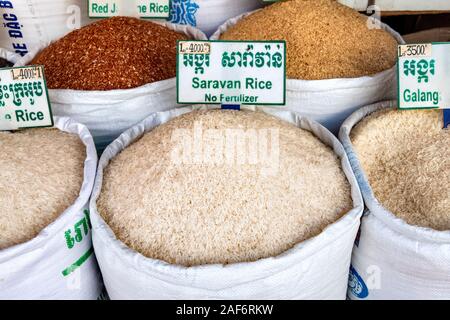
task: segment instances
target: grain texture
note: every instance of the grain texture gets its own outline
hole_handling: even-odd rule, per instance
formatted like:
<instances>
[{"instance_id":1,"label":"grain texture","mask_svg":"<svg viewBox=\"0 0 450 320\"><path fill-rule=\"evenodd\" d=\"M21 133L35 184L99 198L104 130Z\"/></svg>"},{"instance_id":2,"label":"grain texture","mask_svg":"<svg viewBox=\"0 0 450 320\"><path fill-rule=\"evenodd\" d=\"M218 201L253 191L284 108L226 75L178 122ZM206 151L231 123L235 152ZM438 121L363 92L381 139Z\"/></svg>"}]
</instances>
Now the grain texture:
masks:
<instances>
[{"instance_id":1,"label":"grain texture","mask_svg":"<svg viewBox=\"0 0 450 320\"><path fill-rule=\"evenodd\" d=\"M358 124L351 133L351 138L356 151L376 197L387 209L410 224L440 230L450 230L450 147L450 130L443 130L442 112L435 110L430 111L416 110L384 110L373 113Z\"/></svg>"},{"instance_id":2,"label":"grain texture","mask_svg":"<svg viewBox=\"0 0 450 320\"><path fill-rule=\"evenodd\" d=\"M133 249L149 257L187 266L220 263L247 262L278 255L300 242L319 234L327 226L341 217L352 208L350 186L341 168L340 160L332 150L309 132L261 112L208 110L193 112L176 118L156 128L128 147L113 159L105 170L102 191L97 204L100 213L119 239ZM260 133L270 129L279 130L278 143L275 135L268 136L268 153L278 145L279 155L277 162L274 156L269 162L257 161L238 161L252 147L251 138L246 140L244 152L236 152L235 157L226 158L226 151L232 148L218 147L217 141L224 141L228 129L237 129L246 134L252 130ZM186 138L200 122L203 133L201 150L212 156L203 159L216 159L211 162L194 160L180 163L174 161L174 151L179 150L178 128L189 129L181 135ZM278 166L270 173L262 171L267 163ZM234 161L221 161L217 159L234 159ZM222 157L214 158L221 153Z\"/></svg>"},{"instance_id":3,"label":"grain texture","mask_svg":"<svg viewBox=\"0 0 450 320\"><path fill-rule=\"evenodd\" d=\"M221 40L287 40L287 77L293 79L316 80L338 78L351 78L372 75L388 69L394 66L396 62L397 42L390 34L381 29L373 29L368 27L367 18L352 9L331 0L292 0L273 4L241 20L221 35Z\"/></svg>"},{"instance_id":4,"label":"grain texture","mask_svg":"<svg viewBox=\"0 0 450 320\"><path fill-rule=\"evenodd\" d=\"M148 21L125 17L116 17L99 21L72 32L43 50L30 63L44 65L48 88L54 89L99 90L128 89L175 77L176 73L176 40L186 40L187 36L180 34L165 27Z\"/></svg>"},{"instance_id":5,"label":"grain texture","mask_svg":"<svg viewBox=\"0 0 450 320\"><path fill-rule=\"evenodd\" d=\"M2 249L31 240L43 229L58 218L65 210L73 204L78 197L83 180L84 170L84 163L86 156L85 147L78 136L62 132L55 129L29 129L14 133L0 132L0 249Z\"/></svg>"}]
</instances>

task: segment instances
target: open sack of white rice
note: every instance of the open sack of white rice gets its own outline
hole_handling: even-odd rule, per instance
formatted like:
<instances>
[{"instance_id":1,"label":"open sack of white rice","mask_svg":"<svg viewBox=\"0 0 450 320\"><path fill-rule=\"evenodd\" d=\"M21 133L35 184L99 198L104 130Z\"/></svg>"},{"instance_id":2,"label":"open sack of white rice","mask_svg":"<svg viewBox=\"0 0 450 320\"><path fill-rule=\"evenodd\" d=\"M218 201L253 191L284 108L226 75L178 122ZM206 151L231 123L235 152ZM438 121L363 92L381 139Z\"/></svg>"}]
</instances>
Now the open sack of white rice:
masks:
<instances>
[{"instance_id":1,"label":"open sack of white rice","mask_svg":"<svg viewBox=\"0 0 450 320\"><path fill-rule=\"evenodd\" d=\"M224 110L201 107L187 107L154 114L123 134L106 149L101 158L91 202L94 247L109 295L113 299L345 299L351 252L363 209L362 199L343 147L331 133L319 124L291 112L272 109L246 110Z\"/></svg>"},{"instance_id":2,"label":"open sack of white rice","mask_svg":"<svg viewBox=\"0 0 450 320\"><path fill-rule=\"evenodd\" d=\"M355 113L345 122L341 130L340 137L348 153L368 209L362 220L361 232L353 253L350 281L350 297L354 299L450 299L450 147L450 131L443 129L442 110L396 110L397 101L388 101L366 107Z\"/></svg>"},{"instance_id":3,"label":"open sack of white rice","mask_svg":"<svg viewBox=\"0 0 450 320\"><path fill-rule=\"evenodd\" d=\"M12 132L0 132L0 299L96 299L102 290L101 278L93 252L88 202L94 182L97 162L97 156L92 137L85 126L78 124L67 118L55 118L55 128L28 129Z\"/></svg>"}]
</instances>

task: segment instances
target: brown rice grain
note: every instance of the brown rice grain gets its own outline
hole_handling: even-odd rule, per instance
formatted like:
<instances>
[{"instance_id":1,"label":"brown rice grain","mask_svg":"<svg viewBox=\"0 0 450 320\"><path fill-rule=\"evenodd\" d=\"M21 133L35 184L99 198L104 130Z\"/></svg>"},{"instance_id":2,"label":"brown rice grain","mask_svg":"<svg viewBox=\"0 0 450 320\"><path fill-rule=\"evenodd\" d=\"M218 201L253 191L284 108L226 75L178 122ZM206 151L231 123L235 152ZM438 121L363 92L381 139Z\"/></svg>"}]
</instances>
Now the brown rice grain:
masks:
<instances>
[{"instance_id":1,"label":"brown rice grain","mask_svg":"<svg viewBox=\"0 0 450 320\"><path fill-rule=\"evenodd\" d=\"M388 69L394 66L396 62L397 42L388 32L380 29L369 29L366 17L351 9L332 0L291 0L271 5L239 21L221 36L221 40L287 40L287 78L296 79L315 80L337 78L348 78L372 75Z\"/></svg>"},{"instance_id":2,"label":"brown rice grain","mask_svg":"<svg viewBox=\"0 0 450 320\"><path fill-rule=\"evenodd\" d=\"M44 65L48 86L51 89L101 90L128 89L171 78L176 75L176 40L186 40L187 36L176 32L155 23L127 17L115 17L108 19L102 20L72 32L49 46L37 55L31 63Z\"/></svg>"}]
</instances>

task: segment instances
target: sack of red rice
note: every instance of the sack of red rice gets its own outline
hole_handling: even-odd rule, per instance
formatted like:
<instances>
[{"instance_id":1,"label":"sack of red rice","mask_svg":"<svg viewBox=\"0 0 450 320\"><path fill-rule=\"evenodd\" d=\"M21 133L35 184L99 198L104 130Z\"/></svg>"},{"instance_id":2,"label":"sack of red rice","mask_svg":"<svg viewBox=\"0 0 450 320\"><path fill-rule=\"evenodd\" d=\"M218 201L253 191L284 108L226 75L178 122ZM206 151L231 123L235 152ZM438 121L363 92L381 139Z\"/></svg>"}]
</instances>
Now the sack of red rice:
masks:
<instances>
[{"instance_id":1,"label":"sack of red rice","mask_svg":"<svg viewBox=\"0 0 450 320\"><path fill-rule=\"evenodd\" d=\"M102 149L124 131L139 122L153 112L170 109L177 106L176 99L176 41L186 39L207 39L202 32L189 26L181 26L168 23L157 23L126 17L117 17L99 21L72 32L59 40L44 47L39 48L23 58L15 65L38 64L44 65L49 92L54 114L58 116L68 116L88 127L92 134L98 148Z\"/></svg>"},{"instance_id":2,"label":"sack of red rice","mask_svg":"<svg viewBox=\"0 0 450 320\"><path fill-rule=\"evenodd\" d=\"M450 150L448 146L450 142L450 131L443 129L442 110L396 110L397 101L387 101L366 107L354 113L344 124L340 133L340 137L346 149L360 186L368 209L362 220L360 235L354 249L350 279L349 296L354 299L450 299Z\"/></svg>"},{"instance_id":3,"label":"sack of red rice","mask_svg":"<svg viewBox=\"0 0 450 320\"><path fill-rule=\"evenodd\" d=\"M28 129L15 132L0 132L0 232L0 299L96 299L101 292L102 284L91 241L91 227L88 203L94 182L97 162L97 155L92 138L86 127L67 118L56 118L54 129Z\"/></svg>"},{"instance_id":4,"label":"sack of red rice","mask_svg":"<svg viewBox=\"0 0 450 320\"><path fill-rule=\"evenodd\" d=\"M259 0L184 0L172 0L169 21L176 24L189 25L196 27L204 32L208 36L215 32L219 26L227 20L240 14L255 10L263 5L263 1Z\"/></svg>"},{"instance_id":5,"label":"sack of red rice","mask_svg":"<svg viewBox=\"0 0 450 320\"><path fill-rule=\"evenodd\" d=\"M106 149L101 159L91 203L94 245L108 293L112 299L345 299L351 251L363 209L361 196L344 151L337 139L322 126L291 112L272 109L232 111L195 107L186 107L154 114L123 134Z\"/></svg>"},{"instance_id":6,"label":"sack of red rice","mask_svg":"<svg viewBox=\"0 0 450 320\"><path fill-rule=\"evenodd\" d=\"M333 132L337 133L342 122L354 111L362 106L386 99L394 98L396 91L396 69L397 45L404 42L400 35L384 24L376 20L369 19L355 11L332 0L290 0L276 3L257 11L241 15L226 22L212 35L211 40L287 40L287 83L286 108L318 121Z\"/></svg>"}]
</instances>

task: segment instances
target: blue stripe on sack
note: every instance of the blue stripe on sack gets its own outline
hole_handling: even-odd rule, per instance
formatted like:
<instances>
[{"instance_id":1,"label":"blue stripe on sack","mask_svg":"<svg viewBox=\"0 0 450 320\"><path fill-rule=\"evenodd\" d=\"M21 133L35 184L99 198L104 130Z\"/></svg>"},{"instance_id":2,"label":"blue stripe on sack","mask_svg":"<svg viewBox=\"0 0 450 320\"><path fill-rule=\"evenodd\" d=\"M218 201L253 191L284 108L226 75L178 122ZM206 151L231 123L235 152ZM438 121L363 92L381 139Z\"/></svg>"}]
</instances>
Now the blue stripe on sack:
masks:
<instances>
[{"instance_id":1,"label":"blue stripe on sack","mask_svg":"<svg viewBox=\"0 0 450 320\"><path fill-rule=\"evenodd\" d=\"M240 110L240 105L224 104L222 104L221 107L221 109L226 110Z\"/></svg>"},{"instance_id":2,"label":"blue stripe on sack","mask_svg":"<svg viewBox=\"0 0 450 320\"><path fill-rule=\"evenodd\" d=\"M369 293L369 291L364 281L352 265L351 264L350 268L348 284L349 290L351 294L360 299L364 299L368 297Z\"/></svg>"},{"instance_id":3,"label":"blue stripe on sack","mask_svg":"<svg viewBox=\"0 0 450 320\"><path fill-rule=\"evenodd\" d=\"M450 109L445 109L444 108L443 113L444 129L449 128L450 122Z\"/></svg>"},{"instance_id":4,"label":"blue stripe on sack","mask_svg":"<svg viewBox=\"0 0 450 320\"><path fill-rule=\"evenodd\" d=\"M183 25L190 25L195 27L197 26L196 15L197 11L199 10L200 6L192 0L171 0L171 6L170 15L168 19L170 22Z\"/></svg>"}]
</instances>

